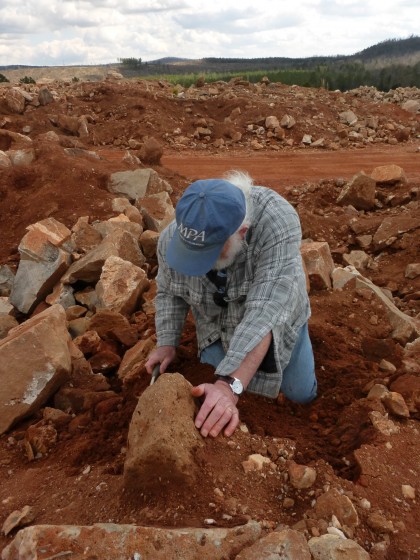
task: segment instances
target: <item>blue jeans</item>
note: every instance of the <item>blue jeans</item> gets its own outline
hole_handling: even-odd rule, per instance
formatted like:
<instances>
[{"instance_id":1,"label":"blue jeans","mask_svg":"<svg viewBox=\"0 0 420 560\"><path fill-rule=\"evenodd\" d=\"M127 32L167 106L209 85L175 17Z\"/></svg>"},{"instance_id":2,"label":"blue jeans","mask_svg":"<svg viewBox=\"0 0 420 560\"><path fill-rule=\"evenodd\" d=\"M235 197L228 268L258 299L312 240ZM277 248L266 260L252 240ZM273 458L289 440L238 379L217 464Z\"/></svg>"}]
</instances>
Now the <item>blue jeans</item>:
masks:
<instances>
[{"instance_id":1,"label":"blue jeans","mask_svg":"<svg viewBox=\"0 0 420 560\"><path fill-rule=\"evenodd\" d=\"M317 395L317 382L315 374L315 368L313 352L308 330L308 325L306 322L301 328L289 362L283 372L283 377L280 391L289 399L295 402L306 404L315 399ZM219 340L207 347L201 352L200 359L201 363L209 364L216 368L225 356L221 341Z\"/></svg>"}]
</instances>

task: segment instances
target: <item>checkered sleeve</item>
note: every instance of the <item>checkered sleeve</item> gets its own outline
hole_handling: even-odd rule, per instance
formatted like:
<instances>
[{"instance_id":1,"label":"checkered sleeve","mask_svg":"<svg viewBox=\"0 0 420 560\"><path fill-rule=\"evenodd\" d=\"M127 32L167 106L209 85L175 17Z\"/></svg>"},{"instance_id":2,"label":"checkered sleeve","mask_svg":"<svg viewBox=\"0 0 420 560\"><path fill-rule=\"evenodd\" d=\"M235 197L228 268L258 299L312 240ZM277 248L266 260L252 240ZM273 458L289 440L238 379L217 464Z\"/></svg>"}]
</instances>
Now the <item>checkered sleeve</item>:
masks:
<instances>
[{"instance_id":1,"label":"checkered sleeve","mask_svg":"<svg viewBox=\"0 0 420 560\"><path fill-rule=\"evenodd\" d=\"M170 290L170 274L169 269L165 261L164 256L169 238L169 234L170 230L167 229L161 234L158 245L158 257L159 265L157 279L157 292L155 300L155 309L156 307L155 321L157 340L157 346L171 345L172 346L178 346L184 325L189 306L183 299L172 294Z\"/></svg>"}]
</instances>

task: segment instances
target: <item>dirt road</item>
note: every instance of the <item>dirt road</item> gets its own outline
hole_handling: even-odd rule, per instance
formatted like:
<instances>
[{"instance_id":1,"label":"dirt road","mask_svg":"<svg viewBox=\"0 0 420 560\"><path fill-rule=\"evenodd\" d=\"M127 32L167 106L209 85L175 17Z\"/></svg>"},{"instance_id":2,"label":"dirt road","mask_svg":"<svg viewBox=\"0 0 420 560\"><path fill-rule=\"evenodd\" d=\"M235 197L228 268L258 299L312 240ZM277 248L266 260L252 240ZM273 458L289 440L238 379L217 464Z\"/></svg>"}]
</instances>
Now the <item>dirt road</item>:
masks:
<instances>
[{"instance_id":1,"label":"dirt road","mask_svg":"<svg viewBox=\"0 0 420 560\"><path fill-rule=\"evenodd\" d=\"M162 159L163 165L191 179L197 179L220 176L227 171L233 169L239 169L248 171L256 181L268 186L278 189L285 185L291 185L305 181L315 181L325 178L329 179L341 177L347 179L362 170L369 174L377 166L392 164L402 167L410 180L420 180L420 154L412 145L404 148L390 146L375 150L366 149L359 151L336 152L332 151L319 152L307 151L273 153L269 155L253 152L246 156L237 154L209 155L185 154L167 154Z\"/></svg>"}]
</instances>

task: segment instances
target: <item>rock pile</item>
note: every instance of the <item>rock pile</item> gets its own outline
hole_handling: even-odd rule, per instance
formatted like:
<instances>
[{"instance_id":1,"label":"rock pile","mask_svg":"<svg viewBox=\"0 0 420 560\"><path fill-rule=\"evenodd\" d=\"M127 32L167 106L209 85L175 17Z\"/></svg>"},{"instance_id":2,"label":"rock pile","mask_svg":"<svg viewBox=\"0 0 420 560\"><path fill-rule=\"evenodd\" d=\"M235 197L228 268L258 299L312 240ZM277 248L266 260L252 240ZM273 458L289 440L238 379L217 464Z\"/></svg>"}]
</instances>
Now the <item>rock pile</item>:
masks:
<instances>
[{"instance_id":1,"label":"rock pile","mask_svg":"<svg viewBox=\"0 0 420 560\"><path fill-rule=\"evenodd\" d=\"M153 326L154 260L159 233L174 216L169 184L150 168L111 174L107 188L117 196L112 203L116 216L104 221L90 223L89 217L79 218L71 229L51 217L30 225L19 246L20 260L15 276L6 265L0 268L2 310L0 316L3 337L0 343L0 404L1 432L6 433L25 418L37 418L24 432L24 445L29 462L51 454L64 427L70 431L85 429L91 414L100 417L122 406L122 398L109 384L113 376L126 386L144 377L144 363L155 342ZM102 525L87 527L34 526L21 530L1 556L6 560L30 550L33 558L47 546L50 555L93 547L102 558L147 556L149 539L161 542L154 557L168 557L176 549L185 558L196 557L196 542L200 543L200 556L220 559L229 555L242 560L268 558L281 552L291 558L327 558L344 557L366 559L371 556L354 538L361 523L353 495L339 488L332 475L321 475L319 465L311 466L297 462L292 442L276 443L267 454L262 443L255 445L243 425L243 431L230 443L251 451L241 462L243 477L276 480L279 488L287 481L281 501L286 512L296 506L290 492L314 501L303 522L290 528L266 526L252 522L237 529L193 529L178 531L127 526ZM350 285L361 297L380 307L390 326L389 337L402 347L401 361L406 373L390 386L372 382L366 387L370 424L375 431L386 439L399 432L398 419L408 419L419 414L419 319L400 310L389 293L363 275L375 263L369 254L399 242L404 233L418 229L418 200L412 203L404 217L382 219L368 235L356 220L352 225L365 249L343 253L343 265L336 266L328 242L306 239L302 246L302 256L308 276L310 293L342 291ZM128 494L141 496L150 491L197 485L205 456L199 457L204 444L193 424L195 405L190 395L190 384L177 374L166 375L140 396L129 428L124 477ZM359 174L342 187L335 203L353 211L377 210L379 185L406 185L405 173L394 166L375 169L370 176ZM381 536L394 533L395 525L380 512L374 511L367 517L367 525ZM8 531L32 521L21 512L14 512L6 526ZM224 490L214 489L228 517L237 510L224 499ZM67 381L77 376L89 380L90 390L82 390ZM411 262L405 274L412 279L419 277L419 262ZM362 451L355 451L364 478L369 474ZM391 376L396 367L383 359L380 367ZM404 492L409 501L415 494L414 487L406 483ZM215 552L214 544L218 538L223 545ZM215 519L208 517L203 523L211 526ZM378 541L376 549L387 546Z\"/></svg>"},{"instance_id":2,"label":"rock pile","mask_svg":"<svg viewBox=\"0 0 420 560\"><path fill-rule=\"evenodd\" d=\"M57 82L52 90L44 86L26 85L0 88L0 111L10 115L0 119L0 166L26 165L33 160L34 118L42 114L45 121L43 134L62 143L69 155L78 156L85 143L95 146L110 146L127 149L133 157L149 164L157 164L162 156L162 146L180 150L194 148L221 152L229 149L272 150L294 149L307 147L337 149L344 147L358 148L375 144L395 144L415 140L419 133L419 91L415 88L398 88L387 93L378 92L375 88L361 88L347 92L329 92L265 82L254 84L233 78L230 82L205 83L185 89L180 86L174 88L169 82L132 81L120 80L96 83L82 82L71 85ZM398 112L389 111L389 104L398 105ZM16 115L21 116L22 126L16 127ZM110 117L116 120L112 129L107 126ZM123 95L125 102L119 105L117 99ZM137 118L125 120L130 113ZM118 121L124 121L123 127Z\"/></svg>"}]
</instances>

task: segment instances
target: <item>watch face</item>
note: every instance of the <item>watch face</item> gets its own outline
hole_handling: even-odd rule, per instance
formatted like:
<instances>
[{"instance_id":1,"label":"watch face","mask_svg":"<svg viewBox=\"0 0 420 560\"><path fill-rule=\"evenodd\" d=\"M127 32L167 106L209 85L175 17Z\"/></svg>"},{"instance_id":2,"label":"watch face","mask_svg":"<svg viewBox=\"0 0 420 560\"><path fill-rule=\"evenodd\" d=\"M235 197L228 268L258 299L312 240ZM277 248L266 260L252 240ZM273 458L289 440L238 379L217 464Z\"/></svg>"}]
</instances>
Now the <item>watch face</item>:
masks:
<instances>
[{"instance_id":1,"label":"watch face","mask_svg":"<svg viewBox=\"0 0 420 560\"><path fill-rule=\"evenodd\" d=\"M238 395L242 394L243 390L243 386L241 381L240 380L235 378L232 382L231 385L232 391L237 395Z\"/></svg>"}]
</instances>

